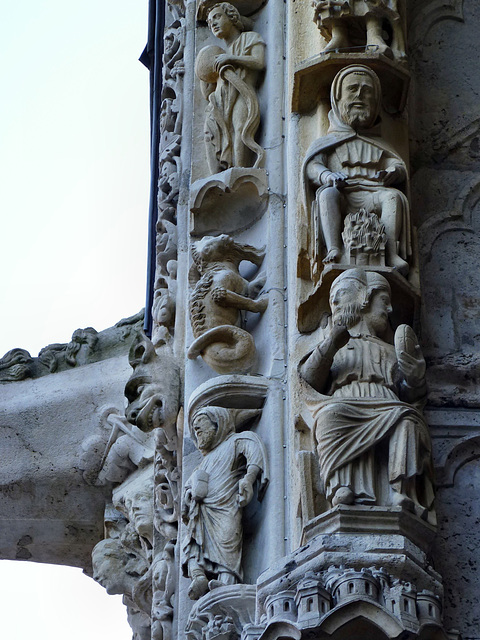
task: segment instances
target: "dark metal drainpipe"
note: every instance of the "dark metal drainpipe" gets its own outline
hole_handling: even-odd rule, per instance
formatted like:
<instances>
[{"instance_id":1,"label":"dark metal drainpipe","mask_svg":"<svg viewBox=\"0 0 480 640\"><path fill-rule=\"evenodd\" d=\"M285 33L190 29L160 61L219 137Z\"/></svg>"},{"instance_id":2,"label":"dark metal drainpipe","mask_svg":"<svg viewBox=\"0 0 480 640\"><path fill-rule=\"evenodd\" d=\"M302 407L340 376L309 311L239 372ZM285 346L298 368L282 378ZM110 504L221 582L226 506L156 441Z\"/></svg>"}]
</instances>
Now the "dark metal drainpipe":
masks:
<instances>
[{"instance_id":1,"label":"dark metal drainpipe","mask_svg":"<svg viewBox=\"0 0 480 640\"><path fill-rule=\"evenodd\" d=\"M165 13L165 0L150 0L149 5L148 30L148 38L146 47L139 59L150 70L150 125L151 135L150 158L151 173L149 211L148 235L147 273L144 330L147 336L151 338L152 330L152 309L154 290L156 259L157 192L158 188L159 164L159 149L160 137L159 124L162 88L162 62L164 43Z\"/></svg>"}]
</instances>

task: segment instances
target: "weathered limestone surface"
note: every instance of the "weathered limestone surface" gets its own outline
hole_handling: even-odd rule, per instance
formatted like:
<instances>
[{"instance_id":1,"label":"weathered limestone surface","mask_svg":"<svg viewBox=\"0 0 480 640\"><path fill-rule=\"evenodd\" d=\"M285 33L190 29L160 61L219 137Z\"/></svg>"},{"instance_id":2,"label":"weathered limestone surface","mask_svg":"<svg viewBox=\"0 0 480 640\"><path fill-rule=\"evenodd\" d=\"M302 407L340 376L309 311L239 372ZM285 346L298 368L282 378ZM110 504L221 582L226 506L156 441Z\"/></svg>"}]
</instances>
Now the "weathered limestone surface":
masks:
<instances>
[{"instance_id":1,"label":"weathered limestone surface","mask_svg":"<svg viewBox=\"0 0 480 640\"><path fill-rule=\"evenodd\" d=\"M480 10L473 1L317 0L313 2L268 0L166 0L165 32L149 43L150 63L164 34L162 89L158 93L159 140L155 279L151 339L140 332L136 316L99 335L91 327L75 332L69 345L52 345L35 358L17 348L0 360L2 449L0 556L81 565L110 592L123 594L135 640L270 640L281 639L456 640L480 637L477 567L480 423L477 213L480 164L477 105L480 70L476 49Z\"/></svg>"},{"instance_id":2,"label":"weathered limestone surface","mask_svg":"<svg viewBox=\"0 0 480 640\"><path fill-rule=\"evenodd\" d=\"M82 442L99 429L102 410L105 406L116 406L120 411L123 407L122 393L129 369L125 355L35 379L0 385L0 448L2 452L2 463L0 471L1 557L8 559L21 559L78 566L89 570L91 547L102 537L104 507L110 491L105 487L90 487L84 481L79 463L82 452Z\"/></svg>"}]
</instances>

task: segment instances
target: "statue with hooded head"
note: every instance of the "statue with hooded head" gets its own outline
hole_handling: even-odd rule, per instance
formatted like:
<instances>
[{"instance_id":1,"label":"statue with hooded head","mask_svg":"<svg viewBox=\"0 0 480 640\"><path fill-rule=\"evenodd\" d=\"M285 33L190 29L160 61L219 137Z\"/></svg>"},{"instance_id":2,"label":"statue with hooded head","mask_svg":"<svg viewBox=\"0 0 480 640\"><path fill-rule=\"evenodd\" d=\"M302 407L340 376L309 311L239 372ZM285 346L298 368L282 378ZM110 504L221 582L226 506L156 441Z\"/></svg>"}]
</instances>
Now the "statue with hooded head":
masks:
<instances>
[{"instance_id":1,"label":"statue with hooded head","mask_svg":"<svg viewBox=\"0 0 480 640\"><path fill-rule=\"evenodd\" d=\"M364 65L351 65L341 70L334 78L331 88L331 110L329 114L330 127L326 136L318 139L310 147L303 163L303 177L305 192L305 208L310 213L314 241L311 250L314 257L314 271L323 251L323 264L350 263L342 236L343 224L346 218L351 225L352 216L363 216L362 224L376 224L378 235L386 240L384 261L386 265L396 269L405 276L408 272L411 253L411 233L408 201L405 194L407 177L405 162L381 137L379 118L382 98L380 80L374 71Z\"/></svg>"},{"instance_id":2,"label":"statue with hooded head","mask_svg":"<svg viewBox=\"0 0 480 640\"><path fill-rule=\"evenodd\" d=\"M258 494L260 500L268 482L267 460L263 444L255 434L247 431L236 434L236 428L260 413L256 410L240 410L211 406L198 409L191 421L191 435L203 457L202 461L187 481L184 490L182 514L186 527L183 542L183 572L192 580L189 593L190 599L198 599L213 588L223 585L235 584L242 581L242 571L241 567L243 534L242 523L242 509L252 500L256 479L262 477Z\"/></svg>"},{"instance_id":3,"label":"statue with hooded head","mask_svg":"<svg viewBox=\"0 0 480 640\"><path fill-rule=\"evenodd\" d=\"M429 432L421 411L426 396L425 363L416 335L408 325L400 325L396 330L393 345L388 339L390 333L389 314L392 310L389 284L381 274L358 269L344 271L333 283L330 291L331 323L325 339L300 364L299 371L302 378L322 396L309 401L309 407L315 422L315 435L321 475L327 500L334 506L340 504L389 505L402 507L426 519L434 521L431 446Z\"/></svg>"}]
</instances>

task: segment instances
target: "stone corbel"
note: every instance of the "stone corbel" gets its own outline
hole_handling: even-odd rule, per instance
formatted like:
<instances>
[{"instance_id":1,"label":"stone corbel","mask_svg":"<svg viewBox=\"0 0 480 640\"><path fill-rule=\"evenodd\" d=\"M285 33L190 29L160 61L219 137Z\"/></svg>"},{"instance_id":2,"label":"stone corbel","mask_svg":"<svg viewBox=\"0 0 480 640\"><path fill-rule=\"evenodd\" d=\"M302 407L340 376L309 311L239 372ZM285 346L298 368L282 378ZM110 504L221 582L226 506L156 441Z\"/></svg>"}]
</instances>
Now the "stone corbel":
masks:
<instances>
[{"instance_id":1,"label":"stone corbel","mask_svg":"<svg viewBox=\"0 0 480 640\"><path fill-rule=\"evenodd\" d=\"M230 0L229 3L236 7L242 16L249 16L259 11L264 6L267 4L268 0ZM209 9L217 3L217 0L197 0L197 21L206 21Z\"/></svg>"},{"instance_id":2,"label":"stone corbel","mask_svg":"<svg viewBox=\"0 0 480 640\"><path fill-rule=\"evenodd\" d=\"M266 171L262 169L234 167L210 177L196 181L191 188L190 209L192 213L192 232L193 236L214 235L218 234L220 229L225 233L237 233L249 227L262 217L266 210L268 202L268 181Z\"/></svg>"},{"instance_id":3,"label":"stone corbel","mask_svg":"<svg viewBox=\"0 0 480 640\"><path fill-rule=\"evenodd\" d=\"M186 628L186 636L188 640L222 640L239 638L244 628L255 623L255 596L256 590L254 585L244 585L238 584L218 588L202 597L194 606L190 613Z\"/></svg>"},{"instance_id":4,"label":"stone corbel","mask_svg":"<svg viewBox=\"0 0 480 640\"><path fill-rule=\"evenodd\" d=\"M198 410L205 406L218 406L226 408L247 409L262 409L265 402L268 390L268 384L265 378L259 376L255 377L238 375L227 375L213 378L199 386L190 397L187 413L189 422Z\"/></svg>"},{"instance_id":5,"label":"stone corbel","mask_svg":"<svg viewBox=\"0 0 480 640\"><path fill-rule=\"evenodd\" d=\"M357 64L366 65L375 71L381 80L383 107L387 113L396 114L402 113L405 108L410 80L410 74L405 65L390 59L382 54L367 51L360 53L339 53L333 52L317 54L299 63L295 69L292 96L292 110L302 114L308 113L315 109L320 101L328 101L330 88L334 77L342 68L350 64Z\"/></svg>"}]
</instances>

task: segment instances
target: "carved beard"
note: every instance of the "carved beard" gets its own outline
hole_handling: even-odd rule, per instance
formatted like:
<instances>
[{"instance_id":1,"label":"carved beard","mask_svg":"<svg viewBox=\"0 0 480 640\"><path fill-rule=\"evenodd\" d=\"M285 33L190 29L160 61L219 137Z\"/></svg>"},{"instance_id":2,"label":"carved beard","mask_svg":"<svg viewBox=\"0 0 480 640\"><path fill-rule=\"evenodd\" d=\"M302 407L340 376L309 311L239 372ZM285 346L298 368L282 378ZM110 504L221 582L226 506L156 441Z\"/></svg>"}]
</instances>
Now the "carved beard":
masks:
<instances>
[{"instance_id":1,"label":"carved beard","mask_svg":"<svg viewBox=\"0 0 480 640\"><path fill-rule=\"evenodd\" d=\"M359 128L369 128L372 124L372 109L368 106L362 109L347 103L342 103L340 106L340 115L343 122L351 127L355 130Z\"/></svg>"},{"instance_id":2,"label":"carved beard","mask_svg":"<svg viewBox=\"0 0 480 640\"><path fill-rule=\"evenodd\" d=\"M348 329L350 329L357 324L361 320L362 314L362 306L358 303L353 303L349 304L346 304L333 315L332 319L334 323L341 326L344 326Z\"/></svg>"}]
</instances>

